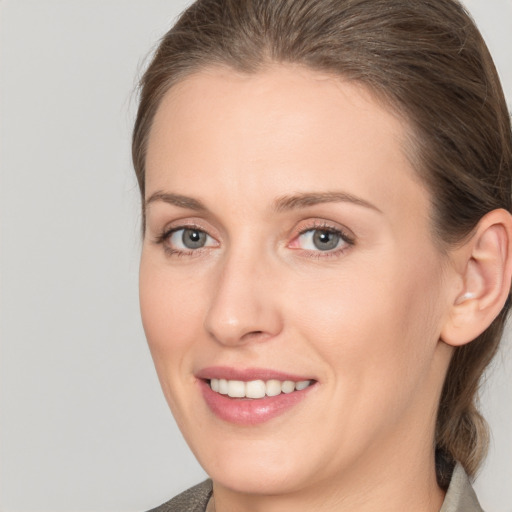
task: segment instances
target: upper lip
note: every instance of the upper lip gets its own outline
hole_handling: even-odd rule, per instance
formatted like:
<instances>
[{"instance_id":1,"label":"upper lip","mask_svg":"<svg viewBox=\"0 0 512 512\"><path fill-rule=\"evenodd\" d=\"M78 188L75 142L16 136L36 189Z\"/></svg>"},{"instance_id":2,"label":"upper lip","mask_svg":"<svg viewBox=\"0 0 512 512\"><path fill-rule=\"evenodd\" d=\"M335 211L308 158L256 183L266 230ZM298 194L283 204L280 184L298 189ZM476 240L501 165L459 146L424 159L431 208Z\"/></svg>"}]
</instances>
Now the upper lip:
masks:
<instances>
[{"instance_id":1,"label":"upper lip","mask_svg":"<svg viewBox=\"0 0 512 512\"><path fill-rule=\"evenodd\" d=\"M288 373L271 369L261 368L239 368L224 366L214 366L201 369L196 373L196 377L203 380L220 379L246 381L261 380L265 381L273 379L283 381L288 380L298 382L308 380L317 380L307 376Z\"/></svg>"}]
</instances>

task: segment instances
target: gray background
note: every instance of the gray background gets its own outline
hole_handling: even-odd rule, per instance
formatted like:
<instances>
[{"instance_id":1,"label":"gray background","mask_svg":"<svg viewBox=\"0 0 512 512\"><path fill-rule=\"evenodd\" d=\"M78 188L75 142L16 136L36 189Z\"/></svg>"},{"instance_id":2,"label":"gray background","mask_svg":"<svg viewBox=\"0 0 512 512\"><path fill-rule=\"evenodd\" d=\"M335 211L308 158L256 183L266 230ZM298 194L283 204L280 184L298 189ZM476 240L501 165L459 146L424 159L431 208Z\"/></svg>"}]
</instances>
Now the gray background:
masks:
<instances>
[{"instance_id":1,"label":"gray background","mask_svg":"<svg viewBox=\"0 0 512 512\"><path fill-rule=\"evenodd\" d=\"M139 319L137 292L139 233L138 195L129 157L129 139L135 104L134 85L149 51L187 2L183 0L0 0L0 286L0 426L0 509L4 512L58 512L141 511L156 505L205 476L185 445L167 409L156 378ZM476 486L484 507L493 512L512 512L512 345L509 332L484 391L482 402L495 434L490 455ZM512 105L512 0L471 0L466 1L489 43Z\"/></svg>"}]
</instances>

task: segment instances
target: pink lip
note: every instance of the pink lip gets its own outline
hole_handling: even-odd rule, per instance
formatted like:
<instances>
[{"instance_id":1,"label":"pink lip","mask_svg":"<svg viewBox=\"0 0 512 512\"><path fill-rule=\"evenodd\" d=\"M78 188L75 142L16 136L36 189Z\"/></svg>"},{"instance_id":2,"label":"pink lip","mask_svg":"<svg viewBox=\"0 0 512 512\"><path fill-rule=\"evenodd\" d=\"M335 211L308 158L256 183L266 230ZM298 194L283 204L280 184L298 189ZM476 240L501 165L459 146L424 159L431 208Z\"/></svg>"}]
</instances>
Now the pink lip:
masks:
<instances>
[{"instance_id":1,"label":"pink lip","mask_svg":"<svg viewBox=\"0 0 512 512\"><path fill-rule=\"evenodd\" d=\"M306 398L310 390L316 387L315 383L304 389L287 394L283 393L273 397L267 397L259 399L233 398L214 392L207 381L213 378L220 378L245 381L256 380L270 380L270 379L299 381L308 380L315 380L307 377L289 374L266 369L247 369L243 370L226 367L210 367L202 370L196 374L203 397L210 410L219 418L230 423L249 426L263 423L283 414Z\"/></svg>"},{"instance_id":2,"label":"pink lip","mask_svg":"<svg viewBox=\"0 0 512 512\"><path fill-rule=\"evenodd\" d=\"M302 375L302 376L291 374L269 369L257 368L252 368L242 369L230 367L218 366L201 369L195 376L200 379L207 380L214 378L232 380L248 381L255 380L269 380L274 379L283 381L286 380L290 380L296 382L307 380L316 380L314 378Z\"/></svg>"}]
</instances>

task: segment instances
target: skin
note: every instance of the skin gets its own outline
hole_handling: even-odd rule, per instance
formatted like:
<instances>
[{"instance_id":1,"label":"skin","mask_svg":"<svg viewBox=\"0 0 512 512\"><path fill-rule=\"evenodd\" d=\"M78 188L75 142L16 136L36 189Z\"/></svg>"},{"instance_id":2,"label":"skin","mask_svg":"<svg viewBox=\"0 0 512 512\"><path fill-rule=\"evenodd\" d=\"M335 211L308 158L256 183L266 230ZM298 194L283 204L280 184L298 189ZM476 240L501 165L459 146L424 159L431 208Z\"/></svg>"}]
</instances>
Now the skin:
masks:
<instances>
[{"instance_id":1,"label":"skin","mask_svg":"<svg viewBox=\"0 0 512 512\"><path fill-rule=\"evenodd\" d=\"M295 66L277 65L251 76L223 68L207 69L189 77L168 91L154 119L147 152L146 191L146 225L140 271L140 299L144 327L164 394L191 449L213 480L216 511L348 511L394 510L439 511L444 495L436 484L433 455L435 414L452 348L439 341L454 299L454 270L449 257L440 251L431 231L429 193L420 182L403 148L408 126L359 85ZM313 377L318 382L303 401L280 416L257 426L237 426L218 419L205 405L194 373L207 366L260 367ZM332 201L275 210L275 201L293 194L341 192L359 200ZM304 231L326 227L343 231L351 239L331 251L321 251L309 243ZM179 236L161 237L167 230L190 225L209 234L205 248L180 251ZM203 203L204 211L171 204L157 197L162 193L183 195Z\"/></svg>"}]
</instances>

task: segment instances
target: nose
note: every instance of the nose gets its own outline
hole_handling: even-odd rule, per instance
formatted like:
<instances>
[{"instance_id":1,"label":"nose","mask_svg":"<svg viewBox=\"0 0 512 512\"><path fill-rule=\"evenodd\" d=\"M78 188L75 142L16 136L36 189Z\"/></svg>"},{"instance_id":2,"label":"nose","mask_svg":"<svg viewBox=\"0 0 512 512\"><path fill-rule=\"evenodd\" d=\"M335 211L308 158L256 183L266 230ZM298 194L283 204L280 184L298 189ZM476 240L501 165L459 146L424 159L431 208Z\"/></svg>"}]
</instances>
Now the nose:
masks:
<instances>
[{"instance_id":1,"label":"nose","mask_svg":"<svg viewBox=\"0 0 512 512\"><path fill-rule=\"evenodd\" d=\"M212 298L205 319L205 329L213 339L219 343L228 346L237 346L253 341L264 341L276 336L282 330L282 318L280 313L279 302L276 292L279 285L272 270L271 265L265 264L262 257L232 254L225 259L218 271L218 277L213 282Z\"/></svg>"}]
</instances>

